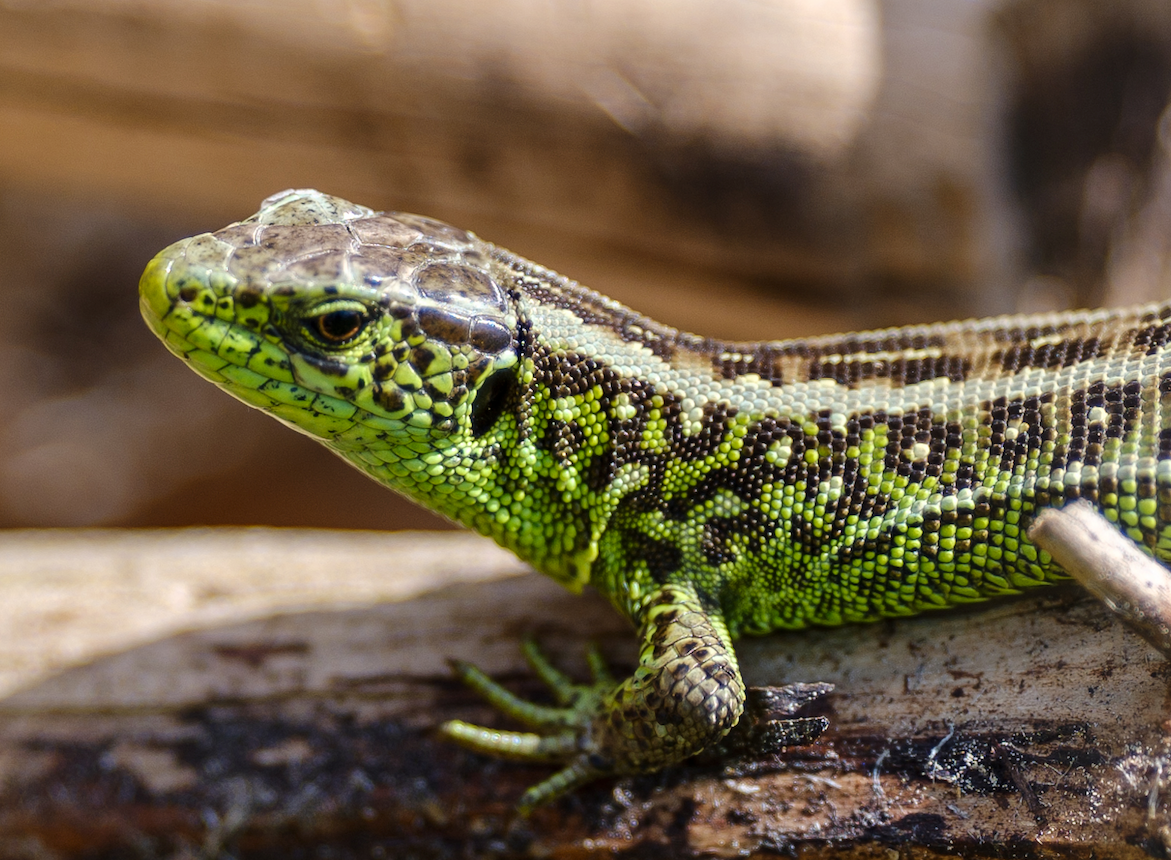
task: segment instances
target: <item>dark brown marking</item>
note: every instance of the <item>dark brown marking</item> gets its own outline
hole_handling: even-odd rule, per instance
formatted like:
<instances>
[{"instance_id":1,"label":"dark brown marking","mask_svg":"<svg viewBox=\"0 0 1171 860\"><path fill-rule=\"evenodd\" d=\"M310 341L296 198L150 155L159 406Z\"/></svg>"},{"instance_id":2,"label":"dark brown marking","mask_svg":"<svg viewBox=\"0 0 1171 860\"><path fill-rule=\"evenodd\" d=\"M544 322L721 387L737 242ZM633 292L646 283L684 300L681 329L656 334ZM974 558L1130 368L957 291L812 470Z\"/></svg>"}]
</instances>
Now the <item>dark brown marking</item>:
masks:
<instances>
[{"instance_id":1,"label":"dark brown marking","mask_svg":"<svg viewBox=\"0 0 1171 860\"><path fill-rule=\"evenodd\" d=\"M1164 323L1157 325L1151 325L1134 331L1132 337L1132 343L1137 350L1141 350L1147 355L1153 355L1166 346L1171 339L1171 324Z\"/></svg>"},{"instance_id":2,"label":"dark brown marking","mask_svg":"<svg viewBox=\"0 0 1171 860\"><path fill-rule=\"evenodd\" d=\"M305 351L301 351L301 355L304 360L322 373L327 375L340 377L346 375L349 370L349 366L346 362L339 360L316 355Z\"/></svg>"},{"instance_id":3,"label":"dark brown marking","mask_svg":"<svg viewBox=\"0 0 1171 860\"><path fill-rule=\"evenodd\" d=\"M423 344L411 350L410 357L410 362L419 372L424 373L437 356L435 348L427 344Z\"/></svg>"},{"instance_id":4,"label":"dark brown marking","mask_svg":"<svg viewBox=\"0 0 1171 860\"><path fill-rule=\"evenodd\" d=\"M245 287L237 291L235 295L235 300L238 306L243 309L249 309L257 305L261 299L261 295L260 291L253 287Z\"/></svg>"},{"instance_id":5,"label":"dark brown marking","mask_svg":"<svg viewBox=\"0 0 1171 860\"><path fill-rule=\"evenodd\" d=\"M512 342L512 334L506 326L495 320L479 317L472 322L470 341L471 345L481 352L495 354L507 348Z\"/></svg>"},{"instance_id":6,"label":"dark brown marking","mask_svg":"<svg viewBox=\"0 0 1171 860\"><path fill-rule=\"evenodd\" d=\"M405 400L402 393L397 387L392 385L388 386L377 386L374 391L374 397L383 410L389 413L394 413L401 412L405 406Z\"/></svg>"},{"instance_id":7,"label":"dark brown marking","mask_svg":"<svg viewBox=\"0 0 1171 860\"><path fill-rule=\"evenodd\" d=\"M795 341L774 346L779 355L807 357L815 359L832 356L845 356L886 352L898 352L931 348L941 348L946 345L943 336L939 334L929 335L922 331L912 330L897 330L870 334L848 334L839 340L813 345L805 341Z\"/></svg>"},{"instance_id":8,"label":"dark brown marking","mask_svg":"<svg viewBox=\"0 0 1171 860\"><path fill-rule=\"evenodd\" d=\"M469 318L444 307L424 307L419 309L417 316L420 328L429 336L436 338L450 344L468 343L471 322Z\"/></svg>"},{"instance_id":9,"label":"dark brown marking","mask_svg":"<svg viewBox=\"0 0 1171 860\"><path fill-rule=\"evenodd\" d=\"M1084 339L1070 339L1035 347L1027 343L1017 344L993 355L992 360L994 364L998 364L1007 372L1011 373L1029 369L1057 369L1071 366L1080 362L1098 357L1105 349L1110 349L1110 344L1103 345L1096 336Z\"/></svg>"},{"instance_id":10,"label":"dark brown marking","mask_svg":"<svg viewBox=\"0 0 1171 860\"><path fill-rule=\"evenodd\" d=\"M960 356L943 355L936 357L912 358L899 358L891 360L881 360L825 361L812 363L809 368L809 380L831 378L841 385L853 387L866 380L886 378L902 385L910 385L938 378L947 378L954 382L963 382L971 372L971 360Z\"/></svg>"},{"instance_id":11,"label":"dark brown marking","mask_svg":"<svg viewBox=\"0 0 1171 860\"><path fill-rule=\"evenodd\" d=\"M721 378L730 380L756 373L761 379L769 382L774 386L783 385L783 377L778 364L776 351L766 345L746 355L741 352L739 360L721 357L728 353L718 353L713 356L714 368Z\"/></svg>"}]
</instances>

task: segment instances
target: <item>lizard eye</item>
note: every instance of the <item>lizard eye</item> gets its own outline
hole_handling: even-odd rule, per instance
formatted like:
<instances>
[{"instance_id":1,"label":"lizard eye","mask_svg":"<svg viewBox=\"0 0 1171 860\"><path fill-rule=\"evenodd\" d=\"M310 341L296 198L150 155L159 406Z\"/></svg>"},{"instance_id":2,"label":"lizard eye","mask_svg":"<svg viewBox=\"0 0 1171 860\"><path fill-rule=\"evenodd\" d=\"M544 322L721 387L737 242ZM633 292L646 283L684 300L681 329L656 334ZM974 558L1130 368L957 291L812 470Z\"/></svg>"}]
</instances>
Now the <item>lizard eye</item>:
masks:
<instances>
[{"instance_id":1,"label":"lizard eye","mask_svg":"<svg viewBox=\"0 0 1171 860\"><path fill-rule=\"evenodd\" d=\"M308 328L315 338L328 345L343 345L355 339L366 326L370 318L368 312L360 306L347 305L331 309L311 317L307 320Z\"/></svg>"}]
</instances>

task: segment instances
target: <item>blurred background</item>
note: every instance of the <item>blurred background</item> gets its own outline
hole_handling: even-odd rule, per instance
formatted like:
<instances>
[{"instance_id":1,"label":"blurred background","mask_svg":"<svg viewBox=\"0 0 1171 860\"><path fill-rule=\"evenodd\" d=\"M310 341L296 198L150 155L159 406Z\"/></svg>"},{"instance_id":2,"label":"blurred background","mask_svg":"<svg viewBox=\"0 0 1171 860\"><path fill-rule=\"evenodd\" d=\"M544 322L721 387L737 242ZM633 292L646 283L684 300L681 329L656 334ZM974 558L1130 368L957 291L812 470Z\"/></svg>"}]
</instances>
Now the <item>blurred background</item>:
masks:
<instances>
[{"instance_id":1,"label":"blurred background","mask_svg":"<svg viewBox=\"0 0 1171 860\"><path fill-rule=\"evenodd\" d=\"M311 442L226 397L166 354L138 318L136 282L148 258L172 240L246 217L267 194L310 185L376 208L412 210L449 220L677 326L724 338L777 338L984 314L1142 301L1171 295L1171 113L1171 3L1150 0L466 0L0 0L0 526L146 526L232 523L398 529L442 525L372 483Z\"/></svg>"}]
</instances>

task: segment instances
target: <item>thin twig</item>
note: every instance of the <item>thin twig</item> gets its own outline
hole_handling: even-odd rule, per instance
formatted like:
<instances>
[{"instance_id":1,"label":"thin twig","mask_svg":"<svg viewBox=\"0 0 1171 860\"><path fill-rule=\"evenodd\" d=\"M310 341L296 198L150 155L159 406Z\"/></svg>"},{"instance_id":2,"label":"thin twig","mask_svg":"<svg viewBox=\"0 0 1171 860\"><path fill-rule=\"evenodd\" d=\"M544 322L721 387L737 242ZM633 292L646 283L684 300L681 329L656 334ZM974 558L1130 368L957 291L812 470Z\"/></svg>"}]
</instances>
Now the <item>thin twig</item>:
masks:
<instances>
[{"instance_id":1,"label":"thin twig","mask_svg":"<svg viewBox=\"0 0 1171 860\"><path fill-rule=\"evenodd\" d=\"M1041 513L1029 530L1029 536L1038 546L1047 551L1062 568L1108 606L1145 639L1167 657L1171 659L1171 571L1144 553L1135 542L1125 535L1089 503L1080 500L1061 509L1047 510Z\"/></svg>"}]
</instances>

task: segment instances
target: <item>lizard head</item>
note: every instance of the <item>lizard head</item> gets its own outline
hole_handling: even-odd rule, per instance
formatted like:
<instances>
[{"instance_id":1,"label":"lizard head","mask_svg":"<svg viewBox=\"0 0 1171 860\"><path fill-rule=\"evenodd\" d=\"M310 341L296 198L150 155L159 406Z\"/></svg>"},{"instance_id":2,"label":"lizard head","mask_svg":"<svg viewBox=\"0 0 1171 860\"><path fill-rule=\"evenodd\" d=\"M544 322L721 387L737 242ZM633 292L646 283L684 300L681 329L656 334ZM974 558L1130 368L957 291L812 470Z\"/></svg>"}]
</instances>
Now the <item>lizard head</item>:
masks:
<instances>
[{"instance_id":1,"label":"lizard head","mask_svg":"<svg viewBox=\"0 0 1171 860\"><path fill-rule=\"evenodd\" d=\"M516 318L507 295L492 275L492 247L470 234L429 218L399 213L380 213L313 190L291 190L269 197L254 216L216 232L202 234L171 245L151 260L140 282L140 304L147 323L171 351L230 394L339 449L370 451L377 440L436 443L481 434L495 421L510 389L517 358L513 334Z\"/></svg>"}]
</instances>

